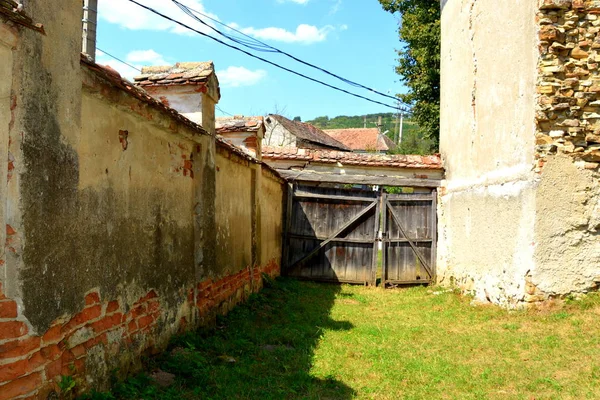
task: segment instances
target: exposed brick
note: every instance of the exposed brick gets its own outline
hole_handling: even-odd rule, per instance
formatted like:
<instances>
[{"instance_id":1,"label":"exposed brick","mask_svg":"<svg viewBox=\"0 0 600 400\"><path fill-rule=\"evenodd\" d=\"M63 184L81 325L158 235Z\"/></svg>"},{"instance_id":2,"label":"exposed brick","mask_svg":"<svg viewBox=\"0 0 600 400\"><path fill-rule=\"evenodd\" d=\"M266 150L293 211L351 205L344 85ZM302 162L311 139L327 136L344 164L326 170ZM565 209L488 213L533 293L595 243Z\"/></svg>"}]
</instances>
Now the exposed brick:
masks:
<instances>
[{"instance_id":1,"label":"exposed brick","mask_svg":"<svg viewBox=\"0 0 600 400\"><path fill-rule=\"evenodd\" d=\"M128 327L128 332L131 333L135 332L138 329L137 324L135 320L133 320L129 322Z\"/></svg>"},{"instance_id":2,"label":"exposed brick","mask_svg":"<svg viewBox=\"0 0 600 400\"><path fill-rule=\"evenodd\" d=\"M105 317L91 324L92 329L96 332L99 333L119 325L121 324L122 314L118 313L114 314Z\"/></svg>"},{"instance_id":3,"label":"exposed brick","mask_svg":"<svg viewBox=\"0 0 600 400\"><path fill-rule=\"evenodd\" d=\"M45 347L40 350L41 353L44 358L49 361L53 361L60 357L62 353L62 350L58 345L54 344Z\"/></svg>"},{"instance_id":4,"label":"exposed brick","mask_svg":"<svg viewBox=\"0 0 600 400\"><path fill-rule=\"evenodd\" d=\"M43 343L45 344L58 342L62 340L64 336L61 330L63 326L59 325L52 326L42 337Z\"/></svg>"},{"instance_id":5,"label":"exposed brick","mask_svg":"<svg viewBox=\"0 0 600 400\"><path fill-rule=\"evenodd\" d=\"M98 292L94 292L87 294L85 297L85 302L86 306L100 303L100 296Z\"/></svg>"},{"instance_id":6,"label":"exposed brick","mask_svg":"<svg viewBox=\"0 0 600 400\"><path fill-rule=\"evenodd\" d=\"M131 315L133 318L137 318L145 314L146 312L146 308L144 304L140 304L132 309L131 311Z\"/></svg>"},{"instance_id":7,"label":"exposed brick","mask_svg":"<svg viewBox=\"0 0 600 400\"><path fill-rule=\"evenodd\" d=\"M100 317L102 312L102 305L93 305L95 306L88 307L73 317L62 329L63 332L70 332L76 327L96 318Z\"/></svg>"},{"instance_id":8,"label":"exposed brick","mask_svg":"<svg viewBox=\"0 0 600 400\"><path fill-rule=\"evenodd\" d=\"M8 339L20 337L28 333L28 328L23 322L17 321L6 321L4 322L0 322L0 338L4 339Z\"/></svg>"},{"instance_id":9,"label":"exposed brick","mask_svg":"<svg viewBox=\"0 0 600 400\"><path fill-rule=\"evenodd\" d=\"M41 339L38 337L30 337L20 340L14 340L0 345L0 359L6 359L20 357L30 353L40 347Z\"/></svg>"},{"instance_id":10,"label":"exposed brick","mask_svg":"<svg viewBox=\"0 0 600 400\"><path fill-rule=\"evenodd\" d=\"M22 360L18 361L8 364L4 364L0 369L0 382L10 381L19 377L26 375L31 372L45 363L45 360L41 354L38 352L32 355L27 359Z\"/></svg>"},{"instance_id":11,"label":"exposed brick","mask_svg":"<svg viewBox=\"0 0 600 400\"><path fill-rule=\"evenodd\" d=\"M15 235L17 233L11 225L7 224L6 227L6 235L8 236Z\"/></svg>"},{"instance_id":12,"label":"exposed brick","mask_svg":"<svg viewBox=\"0 0 600 400\"><path fill-rule=\"evenodd\" d=\"M147 315L142 317L138 320L138 324L140 328L140 329L144 328L149 325L154 321L154 318L151 316Z\"/></svg>"},{"instance_id":13,"label":"exposed brick","mask_svg":"<svg viewBox=\"0 0 600 400\"><path fill-rule=\"evenodd\" d=\"M109 302L106 308L106 313L111 313L116 311L120 308L119 303L117 300L112 300L114 301Z\"/></svg>"},{"instance_id":14,"label":"exposed brick","mask_svg":"<svg viewBox=\"0 0 600 400\"><path fill-rule=\"evenodd\" d=\"M148 301L147 312L149 313L153 313L160 309L160 303L157 301L150 301L149 303Z\"/></svg>"},{"instance_id":15,"label":"exposed brick","mask_svg":"<svg viewBox=\"0 0 600 400\"><path fill-rule=\"evenodd\" d=\"M53 380L53 379L61 374L62 366L62 361L61 359L57 359L46 366L45 369L46 379L49 380Z\"/></svg>"},{"instance_id":16,"label":"exposed brick","mask_svg":"<svg viewBox=\"0 0 600 400\"><path fill-rule=\"evenodd\" d=\"M5 301L0 301L0 318L16 318L17 316L17 305L15 301L9 300L3 300Z\"/></svg>"},{"instance_id":17,"label":"exposed brick","mask_svg":"<svg viewBox=\"0 0 600 400\"><path fill-rule=\"evenodd\" d=\"M21 378L8 383L0 387L0 400L6 400L14 398L20 395L23 395L29 393L34 390L41 385L42 381L41 373L37 372Z\"/></svg>"},{"instance_id":18,"label":"exposed brick","mask_svg":"<svg viewBox=\"0 0 600 400\"><path fill-rule=\"evenodd\" d=\"M88 341L83 344L86 349L88 349L99 344L105 344L105 346L108 342L108 338L106 333L99 335L99 336Z\"/></svg>"},{"instance_id":19,"label":"exposed brick","mask_svg":"<svg viewBox=\"0 0 600 400\"><path fill-rule=\"evenodd\" d=\"M70 349L75 359L79 358L85 355L86 351L86 349L84 345L82 344L79 345L74 347L75 348Z\"/></svg>"}]
</instances>

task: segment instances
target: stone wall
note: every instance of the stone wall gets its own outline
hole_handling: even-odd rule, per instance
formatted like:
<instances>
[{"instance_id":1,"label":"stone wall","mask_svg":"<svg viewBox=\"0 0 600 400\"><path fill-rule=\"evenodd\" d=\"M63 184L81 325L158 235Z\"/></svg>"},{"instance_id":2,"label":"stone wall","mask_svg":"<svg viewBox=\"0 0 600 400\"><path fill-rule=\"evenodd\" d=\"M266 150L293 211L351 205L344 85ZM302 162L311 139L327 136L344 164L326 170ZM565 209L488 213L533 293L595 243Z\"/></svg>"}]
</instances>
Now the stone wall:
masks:
<instances>
[{"instance_id":1,"label":"stone wall","mask_svg":"<svg viewBox=\"0 0 600 400\"><path fill-rule=\"evenodd\" d=\"M477 299L515 307L552 298L596 289L600 279L600 243L597 238L600 225L600 187L598 183L600 119L600 1L555 0L486 2L449 0L442 3L442 74L441 149L446 169L447 185L440 198L438 269L440 283L455 284L475 294Z\"/></svg>"},{"instance_id":2,"label":"stone wall","mask_svg":"<svg viewBox=\"0 0 600 400\"><path fill-rule=\"evenodd\" d=\"M600 226L600 190L598 170L600 159L600 1L540 0L537 21L539 28L539 55L537 84L536 137L536 172L539 176L539 187L536 198L535 260L537 266L531 273L530 297L535 300L595 289L600 273L600 244L598 237Z\"/></svg>"},{"instance_id":3,"label":"stone wall","mask_svg":"<svg viewBox=\"0 0 600 400\"><path fill-rule=\"evenodd\" d=\"M57 381L66 375L76 379L76 391L106 387L110 372L117 368L124 374L139 367L141 356L163 350L172 334L214 322L216 314L224 313L262 287L262 273L278 275L281 250L281 205L274 204L272 214L262 213L260 206L283 199L282 180L266 166L224 143L216 144L215 136L114 74L80 57L81 1L68 0L58 10L52 2L29 1L24 12L45 26L46 36L0 18L0 150L3 154L0 173L8 177L0 187L0 222L2 226L0 253L0 400L15 398L43 398L58 390ZM217 233L221 227L250 226L244 241L220 242ZM269 186L263 201L261 192L262 184ZM239 180L252 175L269 178ZM240 213L228 213L229 207L240 209Z\"/></svg>"}]
</instances>

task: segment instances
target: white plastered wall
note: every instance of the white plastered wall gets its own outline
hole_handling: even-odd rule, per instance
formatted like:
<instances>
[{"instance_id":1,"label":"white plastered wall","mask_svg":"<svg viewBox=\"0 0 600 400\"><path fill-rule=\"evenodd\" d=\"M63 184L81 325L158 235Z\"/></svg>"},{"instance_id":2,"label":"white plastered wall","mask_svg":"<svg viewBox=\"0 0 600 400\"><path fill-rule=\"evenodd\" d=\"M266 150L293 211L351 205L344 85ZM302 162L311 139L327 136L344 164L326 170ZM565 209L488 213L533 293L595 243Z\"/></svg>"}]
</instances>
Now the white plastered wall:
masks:
<instances>
[{"instance_id":1,"label":"white plastered wall","mask_svg":"<svg viewBox=\"0 0 600 400\"><path fill-rule=\"evenodd\" d=\"M537 57L536 2L529 0L507 0L500 2L469 0L448 0L442 3L442 78L440 148L446 170L446 188L439 200L438 281L443 284L455 284L475 294L478 299L513 306L523 299L526 277L534 267L534 239L536 180L533 170L535 141L535 82Z\"/></svg>"}]
</instances>

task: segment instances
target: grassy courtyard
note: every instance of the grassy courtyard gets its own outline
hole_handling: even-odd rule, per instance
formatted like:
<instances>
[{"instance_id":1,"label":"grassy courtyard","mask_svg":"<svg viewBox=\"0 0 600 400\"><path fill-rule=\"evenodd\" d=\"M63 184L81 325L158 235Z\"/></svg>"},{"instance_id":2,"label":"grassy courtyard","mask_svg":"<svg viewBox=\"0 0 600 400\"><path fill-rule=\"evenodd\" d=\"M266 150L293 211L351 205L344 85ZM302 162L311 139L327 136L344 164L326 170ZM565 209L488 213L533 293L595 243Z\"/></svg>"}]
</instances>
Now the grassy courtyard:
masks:
<instances>
[{"instance_id":1,"label":"grassy courtyard","mask_svg":"<svg viewBox=\"0 0 600 400\"><path fill-rule=\"evenodd\" d=\"M437 288L417 288L386 290L357 286L338 286L281 279L221 320L215 330L188 335L175 339L168 353L148 361L148 372L115 385L112 394L94 394L95 399L441 399L599 399L600 392L600 296L592 295L583 300L567 302L541 310L509 312L490 306L472 307L469 299L450 292L436 292ZM153 383L148 374L159 369L176 375L175 382L165 389Z\"/></svg>"}]
</instances>

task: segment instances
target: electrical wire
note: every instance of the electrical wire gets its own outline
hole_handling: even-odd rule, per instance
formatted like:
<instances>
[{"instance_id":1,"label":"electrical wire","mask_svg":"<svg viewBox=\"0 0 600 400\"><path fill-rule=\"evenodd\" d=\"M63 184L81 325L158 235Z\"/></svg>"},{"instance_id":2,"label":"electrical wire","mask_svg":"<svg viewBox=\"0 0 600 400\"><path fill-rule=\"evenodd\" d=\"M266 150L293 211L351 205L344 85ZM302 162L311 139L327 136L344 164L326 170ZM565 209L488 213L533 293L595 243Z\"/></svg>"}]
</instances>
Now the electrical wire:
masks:
<instances>
[{"instance_id":1,"label":"electrical wire","mask_svg":"<svg viewBox=\"0 0 600 400\"><path fill-rule=\"evenodd\" d=\"M288 68L251 53L236 46L232 45L212 36L193 28L186 24L162 13L135 0L127 0L130 2L165 19L175 23L202 36L209 38L216 42L245 54L251 57L259 60L283 70L311 81L355 97L396 110L400 109L404 111L409 111L405 109L378 101L366 97L340 88Z\"/></svg>"},{"instance_id":2,"label":"electrical wire","mask_svg":"<svg viewBox=\"0 0 600 400\"><path fill-rule=\"evenodd\" d=\"M216 110L217 110L226 115L233 117L234 115L225 111L222 109L217 105L215 105Z\"/></svg>"},{"instance_id":3,"label":"electrical wire","mask_svg":"<svg viewBox=\"0 0 600 400\"><path fill-rule=\"evenodd\" d=\"M124 61L117 57L97 47L97 50L112 58L121 63L141 73L142 71L138 68L125 61Z\"/></svg>"},{"instance_id":4,"label":"electrical wire","mask_svg":"<svg viewBox=\"0 0 600 400\"><path fill-rule=\"evenodd\" d=\"M237 29L223 23L201 12L183 4L176 0L172 0L184 13L224 37L239 44L241 44L254 50L281 54L290 58L302 64L313 68L338 79L343 82L352 86L364 89L390 99L400 102L398 98L344 78L336 74L318 66L300 59L288 53L252 37ZM212 26L208 24L196 15L196 13L226 28L236 32L250 39L250 41L244 40L224 33ZM409 106L404 103L403 106Z\"/></svg>"}]
</instances>

